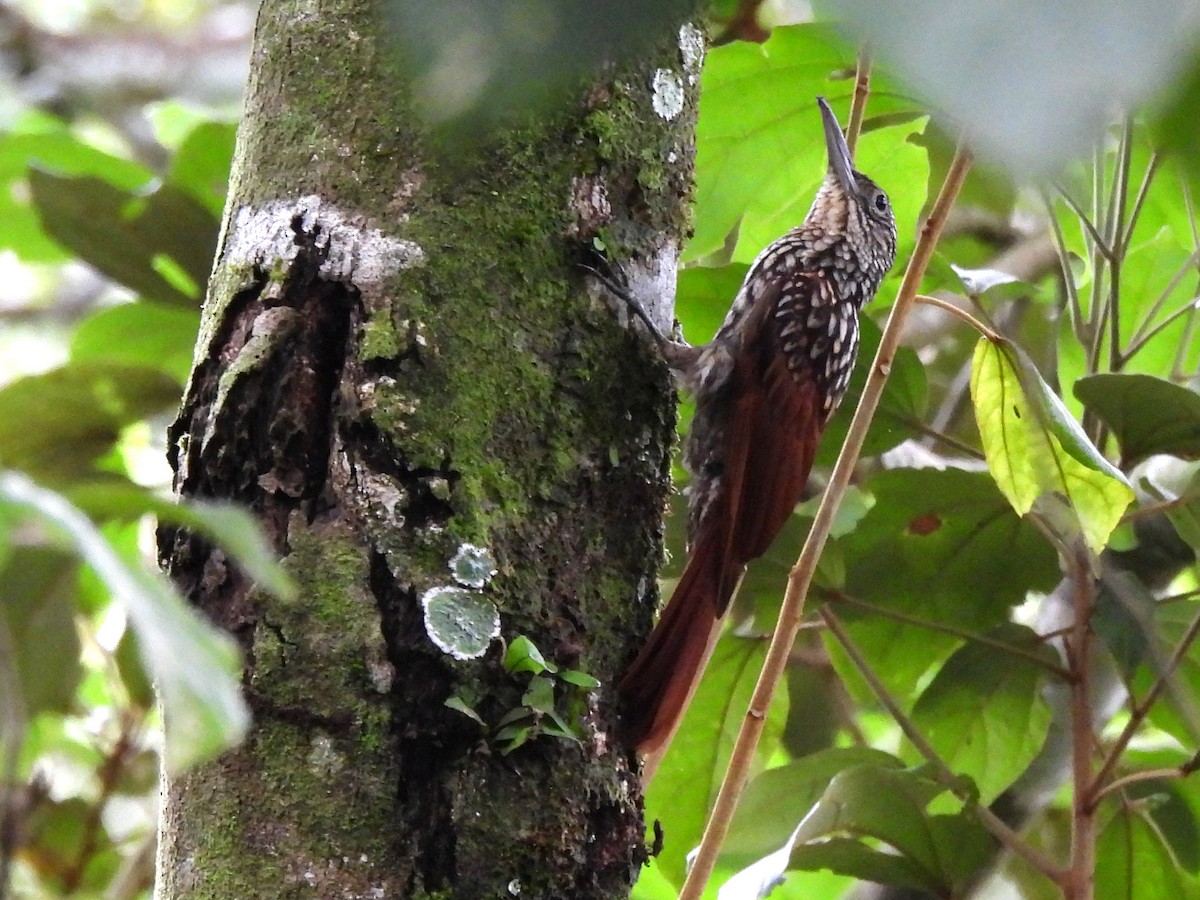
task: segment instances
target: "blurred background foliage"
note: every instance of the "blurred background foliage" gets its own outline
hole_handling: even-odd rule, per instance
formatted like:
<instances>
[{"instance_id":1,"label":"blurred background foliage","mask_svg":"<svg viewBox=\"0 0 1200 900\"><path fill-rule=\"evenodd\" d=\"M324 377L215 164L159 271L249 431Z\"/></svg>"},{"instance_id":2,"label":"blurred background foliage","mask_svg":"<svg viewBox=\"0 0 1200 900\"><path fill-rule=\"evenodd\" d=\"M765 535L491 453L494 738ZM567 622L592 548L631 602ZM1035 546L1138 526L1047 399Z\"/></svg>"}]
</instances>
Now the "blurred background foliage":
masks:
<instances>
[{"instance_id":1,"label":"blurred background foliage","mask_svg":"<svg viewBox=\"0 0 1200 900\"><path fill-rule=\"evenodd\" d=\"M1108 712L1097 719L1105 752L1127 722L1138 727L1114 774L1182 771L1200 741L1195 635L1200 537L1200 340L1197 336L1200 240L1193 203L1200 181L1200 61L1195 4L1155 0L1153 13L1116 0L872 4L833 0L814 13L803 2L719 2L702 79L693 234L680 275L676 314L692 342L710 338L757 251L803 217L823 170L823 149L813 96L824 95L847 121L858 37L870 38L879 57L857 163L889 191L900 225L900 261L864 321L864 358L872 354L922 214L947 168L960 129L981 152L922 290L969 309L1025 351L978 361L977 333L933 307L918 307L819 574L817 598L835 609L865 660L942 757L988 804L1031 782L1043 796L1028 826L1031 841L1056 854L1069 844L1069 806L1044 750L1056 730L1053 694L1062 674L1045 611L1060 579L1056 545L1081 528L1106 540L1097 627L1112 654ZM245 725L231 645L199 624L150 565L154 516L206 531L272 590L290 590L243 515L227 506L171 503L162 439L185 381L221 216L254 15L253 4L189 0L3 0L0 4L0 759L0 881L16 896L147 897L152 878L158 762L184 767L236 741ZM814 627L797 648L786 695L774 705L759 766L721 862L718 883L757 861L775 861L728 886L725 897L754 897L779 876L775 897L839 898L859 876L945 892L962 889L988 840L959 804L909 766L920 762L841 645ZM458 110L454 130L520 111L513 97L544 96L552 75L572 85L596 59L575 59L580 34L589 46L635 48L650 19L629 2L580 27L574 2L455 2L451 15L423 16L427 2L394 0L395 41L433 106ZM640 898L674 897L722 773L787 575L814 509L805 504L775 547L750 573L700 693L647 798L647 821L661 820L667 841L634 892ZM1200 787L1166 775L1109 795L1103 807L1097 896L1200 896ZM976 420L981 395L1011 379L1027 408L1059 415L1037 392L1042 379L1065 404L1057 425L1035 426L1028 453L997 447L1018 423ZM1013 511L1023 488L997 470L1031 470L1046 453L1077 463L1093 504L1038 505L1056 486L1034 485L1030 517ZM984 887L991 897L1057 895L1026 863L1009 862ZM863 379L861 368L821 453L831 463ZM845 811L842 819L797 826L823 795ZM664 579L677 575L685 558L676 515ZM1161 679L1169 689L1144 711L1126 701ZM1097 450L1122 469L1114 476L1090 456ZM1183 664L1164 680L1173 653Z\"/></svg>"}]
</instances>

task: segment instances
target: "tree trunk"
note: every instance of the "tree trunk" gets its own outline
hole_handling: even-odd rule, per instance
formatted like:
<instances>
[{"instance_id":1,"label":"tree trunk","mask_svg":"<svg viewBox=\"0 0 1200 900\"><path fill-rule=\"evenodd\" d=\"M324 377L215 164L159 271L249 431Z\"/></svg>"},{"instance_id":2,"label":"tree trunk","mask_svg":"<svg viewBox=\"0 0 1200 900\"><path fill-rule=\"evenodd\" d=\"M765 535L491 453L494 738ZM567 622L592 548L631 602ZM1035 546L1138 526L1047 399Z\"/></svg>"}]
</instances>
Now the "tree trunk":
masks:
<instances>
[{"instance_id":1,"label":"tree trunk","mask_svg":"<svg viewBox=\"0 0 1200 900\"><path fill-rule=\"evenodd\" d=\"M177 488L185 496L231 498L253 507L301 589L292 601L268 597L197 536L163 531L159 546L172 576L205 613L240 639L254 727L243 747L165 784L159 871L160 897L625 897L645 854L636 761L617 736L614 682L650 623L675 413L668 375L647 338L583 279L576 264L599 236L667 322L679 244L687 228L699 36L691 25L663 37L653 58L598 80L577 98L492 135L475 149L440 148L421 133L409 91L384 54L380 8L370 0L266 0L261 8L224 229L210 285L192 379L170 441ZM547 673L535 686L553 689L557 711L579 738L562 737L527 674L504 668L505 646L527 635L551 663L592 673L603 685L591 693ZM497 609L500 638L486 643Z\"/></svg>"}]
</instances>

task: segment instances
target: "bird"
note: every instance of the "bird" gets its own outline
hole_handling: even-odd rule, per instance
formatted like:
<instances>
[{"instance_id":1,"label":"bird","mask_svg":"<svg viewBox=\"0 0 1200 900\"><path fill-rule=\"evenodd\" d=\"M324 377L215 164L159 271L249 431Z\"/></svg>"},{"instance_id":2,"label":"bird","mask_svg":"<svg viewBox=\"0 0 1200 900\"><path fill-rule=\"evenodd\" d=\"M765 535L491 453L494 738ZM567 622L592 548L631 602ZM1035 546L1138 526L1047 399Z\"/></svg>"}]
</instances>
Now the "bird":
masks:
<instances>
[{"instance_id":1,"label":"bird","mask_svg":"<svg viewBox=\"0 0 1200 900\"><path fill-rule=\"evenodd\" d=\"M726 612L747 564L767 550L801 498L823 433L847 389L859 346L859 312L874 296L896 255L896 222L888 196L873 180L853 168L851 154L835 115L824 98L818 97L828 161L826 173L804 221L767 246L755 259L712 342L696 347L663 336L632 296L620 295L652 332L679 385L695 397L695 413L681 458L691 477L688 497L688 560L680 580L645 644L618 681L623 739L645 757L664 753L702 675Z\"/></svg>"}]
</instances>

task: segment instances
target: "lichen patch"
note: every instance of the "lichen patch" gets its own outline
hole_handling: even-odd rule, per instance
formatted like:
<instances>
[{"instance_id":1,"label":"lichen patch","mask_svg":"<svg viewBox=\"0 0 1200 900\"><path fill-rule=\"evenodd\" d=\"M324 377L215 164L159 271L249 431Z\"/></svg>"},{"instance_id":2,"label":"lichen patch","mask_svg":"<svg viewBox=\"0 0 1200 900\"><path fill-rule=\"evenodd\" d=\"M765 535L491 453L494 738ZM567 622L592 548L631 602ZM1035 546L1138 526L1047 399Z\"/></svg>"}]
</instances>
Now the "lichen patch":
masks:
<instances>
[{"instance_id":1,"label":"lichen patch","mask_svg":"<svg viewBox=\"0 0 1200 900\"><path fill-rule=\"evenodd\" d=\"M390 236L375 228L356 223L353 218L334 205L315 195L307 195L294 200L275 200L260 208L243 207L237 212L225 252L228 263L274 271L279 265L290 266L301 250L297 235L307 235L325 255L318 273L323 279L349 284L361 290L375 286L397 271L419 265L424 261L424 252L415 242Z\"/></svg>"}]
</instances>

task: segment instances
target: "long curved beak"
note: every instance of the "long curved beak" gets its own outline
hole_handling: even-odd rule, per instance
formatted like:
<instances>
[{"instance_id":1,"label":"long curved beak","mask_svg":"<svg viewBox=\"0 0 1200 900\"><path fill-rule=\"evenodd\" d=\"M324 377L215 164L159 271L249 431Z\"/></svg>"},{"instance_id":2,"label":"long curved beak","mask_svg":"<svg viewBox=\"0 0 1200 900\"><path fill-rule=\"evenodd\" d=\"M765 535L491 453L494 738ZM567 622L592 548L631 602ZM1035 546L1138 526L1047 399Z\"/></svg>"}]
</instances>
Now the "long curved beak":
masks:
<instances>
[{"instance_id":1,"label":"long curved beak","mask_svg":"<svg viewBox=\"0 0 1200 900\"><path fill-rule=\"evenodd\" d=\"M849 150L840 126L830 107L823 97L818 97L817 101L821 112L826 140L829 170L836 176L844 191L851 192L855 189L852 163Z\"/></svg>"}]
</instances>

